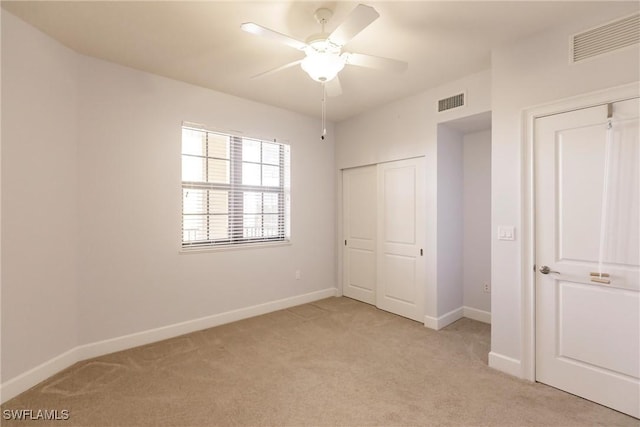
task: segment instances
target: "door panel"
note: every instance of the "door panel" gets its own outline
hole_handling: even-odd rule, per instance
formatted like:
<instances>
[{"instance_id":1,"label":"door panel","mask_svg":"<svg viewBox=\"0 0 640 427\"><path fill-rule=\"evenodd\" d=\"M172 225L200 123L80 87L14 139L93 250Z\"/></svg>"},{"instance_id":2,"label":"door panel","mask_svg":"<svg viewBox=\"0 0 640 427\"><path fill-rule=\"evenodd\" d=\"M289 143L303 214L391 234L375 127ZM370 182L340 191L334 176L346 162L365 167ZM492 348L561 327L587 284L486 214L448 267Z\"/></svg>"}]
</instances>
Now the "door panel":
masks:
<instances>
[{"instance_id":1,"label":"door panel","mask_svg":"<svg viewBox=\"0 0 640 427\"><path fill-rule=\"evenodd\" d=\"M413 304L415 300L415 296L416 292L415 288L416 284L415 272L416 268L416 261L415 257L390 254L383 254L384 258L383 262L384 268L382 272L385 275L380 282L394 285L385 287L385 291L384 298L394 300L402 303Z\"/></svg>"},{"instance_id":2,"label":"door panel","mask_svg":"<svg viewBox=\"0 0 640 427\"><path fill-rule=\"evenodd\" d=\"M376 301L376 236L377 180L376 165L358 168L343 170L343 218L345 241L344 256L343 295L374 305Z\"/></svg>"},{"instance_id":3,"label":"door panel","mask_svg":"<svg viewBox=\"0 0 640 427\"><path fill-rule=\"evenodd\" d=\"M382 309L422 322L424 314L424 259L421 252L424 245L425 200L424 169L424 158L418 158L386 163L378 165L378 213L378 277L377 306Z\"/></svg>"},{"instance_id":4,"label":"door panel","mask_svg":"<svg viewBox=\"0 0 640 427\"><path fill-rule=\"evenodd\" d=\"M559 351L558 356L569 359L576 363L611 371L637 378L640 374L640 361L634 356L639 354L637 329L628 327L630 322L638 322L639 293L569 282L559 281L559 318L557 335L559 339L558 347ZM586 311L583 307L599 307L600 311L608 313L606 321L590 312Z\"/></svg>"},{"instance_id":5,"label":"door panel","mask_svg":"<svg viewBox=\"0 0 640 427\"><path fill-rule=\"evenodd\" d=\"M372 250L364 249L360 249L356 247L348 248L348 265L347 267L350 274L349 286L354 287L364 292L375 293L375 258ZM357 246L357 243L352 242L353 246ZM374 303L374 301L366 301L370 303Z\"/></svg>"},{"instance_id":6,"label":"door panel","mask_svg":"<svg viewBox=\"0 0 640 427\"><path fill-rule=\"evenodd\" d=\"M609 127L607 106L603 105L537 119L535 125L535 148L536 264L548 266L551 271L548 275L538 271L536 281L536 380L543 382L634 416L640 417L640 287L639 250L640 150L638 146L638 98L613 104L613 116ZM608 276L594 276L602 272Z\"/></svg>"},{"instance_id":7,"label":"door panel","mask_svg":"<svg viewBox=\"0 0 640 427\"><path fill-rule=\"evenodd\" d=\"M415 243L416 205L416 170L412 167L390 167L387 164L383 177L383 194L385 198L384 202L383 227L385 240L390 243L407 244L411 245Z\"/></svg>"}]
</instances>

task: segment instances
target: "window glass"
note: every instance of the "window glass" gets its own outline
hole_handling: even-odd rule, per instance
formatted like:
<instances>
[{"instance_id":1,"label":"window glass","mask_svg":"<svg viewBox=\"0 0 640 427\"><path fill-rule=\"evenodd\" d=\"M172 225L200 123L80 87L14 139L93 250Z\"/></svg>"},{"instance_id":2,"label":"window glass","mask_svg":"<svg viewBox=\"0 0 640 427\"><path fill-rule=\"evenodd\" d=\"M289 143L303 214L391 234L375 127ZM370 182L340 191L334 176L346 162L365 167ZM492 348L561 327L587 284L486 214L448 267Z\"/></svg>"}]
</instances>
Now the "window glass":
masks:
<instances>
[{"instance_id":1,"label":"window glass","mask_svg":"<svg viewBox=\"0 0 640 427\"><path fill-rule=\"evenodd\" d=\"M262 185L265 186L276 187L280 185L280 169L278 166L262 165Z\"/></svg>"},{"instance_id":2,"label":"window glass","mask_svg":"<svg viewBox=\"0 0 640 427\"><path fill-rule=\"evenodd\" d=\"M262 162L266 164L279 165L280 161L280 146L276 144L268 143L262 143Z\"/></svg>"},{"instance_id":3,"label":"window glass","mask_svg":"<svg viewBox=\"0 0 640 427\"><path fill-rule=\"evenodd\" d=\"M194 128L182 127L182 247L195 248L289 240L290 168L290 147L283 144L233 136Z\"/></svg>"},{"instance_id":4,"label":"window glass","mask_svg":"<svg viewBox=\"0 0 640 427\"><path fill-rule=\"evenodd\" d=\"M243 139L242 144L242 161L249 162L260 163L261 159L261 142L259 141L248 139Z\"/></svg>"},{"instance_id":5,"label":"window glass","mask_svg":"<svg viewBox=\"0 0 640 427\"><path fill-rule=\"evenodd\" d=\"M252 163L242 163L242 185L253 185L257 186L261 185L261 165Z\"/></svg>"}]
</instances>

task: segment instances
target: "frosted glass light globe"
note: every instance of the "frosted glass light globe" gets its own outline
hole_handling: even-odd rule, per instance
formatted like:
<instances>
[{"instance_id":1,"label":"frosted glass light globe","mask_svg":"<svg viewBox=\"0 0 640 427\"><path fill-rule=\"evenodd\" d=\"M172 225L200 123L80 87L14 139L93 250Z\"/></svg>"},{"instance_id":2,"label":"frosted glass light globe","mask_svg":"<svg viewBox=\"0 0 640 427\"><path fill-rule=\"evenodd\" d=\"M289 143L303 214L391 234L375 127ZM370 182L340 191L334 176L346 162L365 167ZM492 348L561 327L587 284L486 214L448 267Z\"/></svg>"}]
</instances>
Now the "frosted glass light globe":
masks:
<instances>
[{"instance_id":1,"label":"frosted glass light globe","mask_svg":"<svg viewBox=\"0 0 640 427\"><path fill-rule=\"evenodd\" d=\"M327 82L335 78L340 71L345 67L345 60L338 54L330 52L321 52L313 51L307 53L301 64L302 69L314 80L320 82Z\"/></svg>"}]
</instances>

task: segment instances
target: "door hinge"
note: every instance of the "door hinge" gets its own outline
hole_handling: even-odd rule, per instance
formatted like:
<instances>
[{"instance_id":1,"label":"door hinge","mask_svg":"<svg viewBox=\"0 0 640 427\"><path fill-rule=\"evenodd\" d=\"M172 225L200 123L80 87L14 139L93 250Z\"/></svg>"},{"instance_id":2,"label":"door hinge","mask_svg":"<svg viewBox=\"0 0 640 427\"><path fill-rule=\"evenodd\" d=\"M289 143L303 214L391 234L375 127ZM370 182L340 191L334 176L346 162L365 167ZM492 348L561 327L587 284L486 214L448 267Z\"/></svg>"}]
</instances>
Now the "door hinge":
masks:
<instances>
[{"instance_id":1,"label":"door hinge","mask_svg":"<svg viewBox=\"0 0 640 427\"><path fill-rule=\"evenodd\" d=\"M420 252L420 256L423 256L423 250L421 247Z\"/></svg>"},{"instance_id":2,"label":"door hinge","mask_svg":"<svg viewBox=\"0 0 640 427\"><path fill-rule=\"evenodd\" d=\"M345 246L347 246L347 242L346 238L344 242Z\"/></svg>"}]
</instances>

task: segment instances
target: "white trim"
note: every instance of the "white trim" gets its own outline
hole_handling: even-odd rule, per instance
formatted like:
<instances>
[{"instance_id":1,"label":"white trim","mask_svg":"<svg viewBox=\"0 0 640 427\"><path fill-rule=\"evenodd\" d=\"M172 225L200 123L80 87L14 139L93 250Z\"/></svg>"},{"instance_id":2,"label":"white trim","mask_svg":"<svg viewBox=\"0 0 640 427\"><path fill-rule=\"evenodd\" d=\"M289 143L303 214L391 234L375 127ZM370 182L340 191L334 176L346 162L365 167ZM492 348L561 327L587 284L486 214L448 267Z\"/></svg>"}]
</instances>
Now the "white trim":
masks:
<instances>
[{"instance_id":1,"label":"white trim","mask_svg":"<svg viewBox=\"0 0 640 427\"><path fill-rule=\"evenodd\" d=\"M214 252L220 252L234 250L238 250L261 249L288 246L292 246L291 238L280 241L268 241L251 243L233 244L229 244L218 246L213 245L205 246L207 245L200 246L188 247L182 246L182 242L180 242L179 254L185 255L186 254L198 254Z\"/></svg>"},{"instance_id":2,"label":"white trim","mask_svg":"<svg viewBox=\"0 0 640 427\"><path fill-rule=\"evenodd\" d=\"M466 306L464 306L451 311L437 318L425 315L424 318L424 326L431 329L438 330L442 329L456 321L462 318L467 318L485 323L491 324L491 313L489 312Z\"/></svg>"},{"instance_id":3,"label":"white trim","mask_svg":"<svg viewBox=\"0 0 640 427\"><path fill-rule=\"evenodd\" d=\"M260 315L335 296L337 292L337 288L327 288L322 290L239 309L178 323L75 347L5 382L0 385L0 403L5 402L73 364L83 360L147 344L193 332Z\"/></svg>"},{"instance_id":4,"label":"white trim","mask_svg":"<svg viewBox=\"0 0 640 427\"><path fill-rule=\"evenodd\" d=\"M224 128L225 127L208 126L204 124L186 121L182 121L181 127L196 130L226 135L230 135L236 137L263 141L264 142L272 142L290 145L289 139L259 136L257 133L247 132L240 130Z\"/></svg>"},{"instance_id":5,"label":"white trim","mask_svg":"<svg viewBox=\"0 0 640 427\"><path fill-rule=\"evenodd\" d=\"M0 385L0 403L4 404L8 400L29 389L41 382L79 361L78 357L77 346L13 378L1 384Z\"/></svg>"},{"instance_id":6,"label":"white trim","mask_svg":"<svg viewBox=\"0 0 640 427\"><path fill-rule=\"evenodd\" d=\"M521 377L522 371L521 361L516 359L493 352L490 352L488 358L488 365L492 368L516 377Z\"/></svg>"},{"instance_id":7,"label":"white trim","mask_svg":"<svg viewBox=\"0 0 640 427\"><path fill-rule=\"evenodd\" d=\"M486 311L466 306L463 306L463 317L478 321L489 324L491 324L491 312Z\"/></svg>"},{"instance_id":8,"label":"white trim","mask_svg":"<svg viewBox=\"0 0 640 427\"><path fill-rule=\"evenodd\" d=\"M424 318L424 326L431 329L439 330L462 318L464 310L462 306L445 314L437 318L432 317L425 315Z\"/></svg>"},{"instance_id":9,"label":"white trim","mask_svg":"<svg viewBox=\"0 0 640 427\"><path fill-rule=\"evenodd\" d=\"M522 146L522 153L521 164L523 176L522 189L522 204L521 208L522 216L521 262L522 268L522 361L517 363L522 364L522 372L516 375L531 381L535 381L535 274L534 270L535 260L535 241L534 170L534 158L533 153L534 137L534 123L537 118L624 100L640 96L640 82L634 82L629 84L572 97L546 104L532 107L523 111Z\"/></svg>"}]
</instances>

